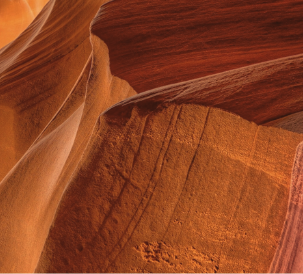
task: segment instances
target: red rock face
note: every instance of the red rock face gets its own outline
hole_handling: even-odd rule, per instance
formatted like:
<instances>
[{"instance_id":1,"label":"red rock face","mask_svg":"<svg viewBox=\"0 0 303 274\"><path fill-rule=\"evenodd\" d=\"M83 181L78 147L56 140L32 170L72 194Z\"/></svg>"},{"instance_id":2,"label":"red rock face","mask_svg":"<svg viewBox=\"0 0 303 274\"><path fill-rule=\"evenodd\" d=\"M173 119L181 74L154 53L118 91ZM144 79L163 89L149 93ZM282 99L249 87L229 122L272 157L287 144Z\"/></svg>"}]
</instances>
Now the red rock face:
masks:
<instances>
[{"instance_id":1,"label":"red rock face","mask_svg":"<svg viewBox=\"0 0 303 274\"><path fill-rule=\"evenodd\" d=\"M126 80L139 92L162 86L205 76L265 61L302 53L303 25L301 18L303 3L297 0L261 1L245 2L236 0L194 1L181 0L177 2L172 0L164 1L132 0L125 3L121 0L115 0L102 7L100 14L95 20L93 31L109 46L112 73Z\"/></svg>"},{"instance_id":2,"label":"red rock face","mask_svg":"<svg viewBox=\"0 0 303 274\"><path fill-rule=\"evenodd\" d=\"M303 125L302 68L302 1L255 1L251 4L240 1L159 1L51 0L22 34L0 50L0 228L0 272L212 272L301 272L301 189ZM26 5L35 15L42 7L41 2L29 0ZM27 9L21 9L25 17Z\"/></svg>"},{"instance_id":3,"label":"red rock face","mask_svg":"<svg viewBox=\"0 0 303 274\"><path fill-rule=\"evenodd\" d=\"M131 100L132 104L140 103L140 98L149 98L148 94L152 94L149 99L150 104L156 104L163 101L164 97L167 100L175 100L178 102L197 103L217 107L235 113L248 120L253 121L259 124L279 118L303 109L302 86L301 78L302 74L303 55L296 55L245 67L220 73L206 77L199 78L154 89L137 96L136 100ZM276 121L271 123L274 124L279 123ZM293 129L298 128L298 124Z\"/></svg>"}]
</instances>

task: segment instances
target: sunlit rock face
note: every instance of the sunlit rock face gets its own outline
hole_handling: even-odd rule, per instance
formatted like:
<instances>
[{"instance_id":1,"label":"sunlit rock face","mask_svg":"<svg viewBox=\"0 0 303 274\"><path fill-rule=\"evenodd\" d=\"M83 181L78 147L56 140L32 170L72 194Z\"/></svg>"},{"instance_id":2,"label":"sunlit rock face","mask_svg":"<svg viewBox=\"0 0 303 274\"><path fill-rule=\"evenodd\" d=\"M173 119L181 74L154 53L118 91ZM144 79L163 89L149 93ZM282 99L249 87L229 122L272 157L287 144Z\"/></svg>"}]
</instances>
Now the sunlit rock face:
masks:
<instances>
[{"instance_id":1,"label":"sunlit rock face","mask_svg":"<svg viewBox=\"0 0 303 274\"><path fill-rule=\"evenodd\" d=\"M38 16L37 15L42 9L49 0L24 0L27 1L34 15L34 16Z\"/></svg>"},{"instance_id":2,"label":"sunlit rock face","mask_svg":"<svg viewBox=\"0 0 303 274\"><path fill-rule=\"evenodd\" d=\"M0 31L1 35L0 44L0 48L1 48L16 38L21 32L25 30L28 26L34 19L48 1L49 0L0 0Z\"/></svg>"},{"instance_id":3,"label":"sunlit rock face","mask_svg":"<svg viewBox=\"0 0 303 274\"><path fill-rule=\"evenodd\" d=\"M1 23L0 42L7 45L0 49L0 272L80 273L85 272L212 272L302 272L303 214L303 81L302 22L303 6L302 0L269 0L265 1L219 0L208 1L168 0L88 0L12 1L0 0Z\"/></svg>"}]
</instances>

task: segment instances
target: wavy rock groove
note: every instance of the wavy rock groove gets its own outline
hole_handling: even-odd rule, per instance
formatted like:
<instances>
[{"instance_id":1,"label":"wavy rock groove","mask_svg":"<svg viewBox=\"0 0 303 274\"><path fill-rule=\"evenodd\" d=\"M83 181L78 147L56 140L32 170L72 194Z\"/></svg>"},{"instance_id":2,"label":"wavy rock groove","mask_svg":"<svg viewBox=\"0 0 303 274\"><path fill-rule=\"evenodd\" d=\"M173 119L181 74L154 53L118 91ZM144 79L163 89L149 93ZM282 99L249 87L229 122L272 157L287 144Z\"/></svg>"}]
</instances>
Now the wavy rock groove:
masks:
<instances>
[{"instance_id":1,"label":"wavy rock groove","mask_svg":"<svg viewBox=\"0 0 303 274\"><path fill-rule=\"evenodd\" d=\"M3 0L0 4L0 170L0 272L75 273L94 272L209 273L302 272L302 216L303 69L303 3L298 0L276 0L245 2L238 0L193 1L101 0Z\"/></svg>"}]
</instances>

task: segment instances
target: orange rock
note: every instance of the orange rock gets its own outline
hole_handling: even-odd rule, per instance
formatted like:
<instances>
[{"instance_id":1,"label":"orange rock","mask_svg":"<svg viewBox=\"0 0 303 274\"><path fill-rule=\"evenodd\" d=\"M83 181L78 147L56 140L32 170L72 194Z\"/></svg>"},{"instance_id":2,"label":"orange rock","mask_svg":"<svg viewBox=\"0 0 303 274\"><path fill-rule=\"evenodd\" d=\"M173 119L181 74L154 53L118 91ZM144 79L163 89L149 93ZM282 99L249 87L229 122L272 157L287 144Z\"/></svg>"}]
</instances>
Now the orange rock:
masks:
<instances>
[{"instance_id":1,"label":"orange rock","mask_svg":"<svg viewBox=\"0 0 303 274\"><path fill-rule=\"evenodd\" d=\"M98 6L95 1L87 2L80 12L86 13L83 24L83 29L79 29L79 13L76 17L76 22L64 22L63 17L67 15L62 13L62 19L55 16L64 4L67 13L73 13L72 9L66 9L69 3L61 4L53 1L52 6L45 10L48 14L48 25L54 23L50 18L56 18L58 26L61 20L61 27L72 27L80 33L75 34L74 41L66 40L57 38L57 54L65 52L67 47L80 40L80 45L70 53L66 53L55 61L50 61L48 66L43 69L30 63L25 52L30 49L31 44L18 54L25 56L21 66L32 67L33 71L27 71L26 77L29 81L17 87L18 79L2 88L4 98L15 103L13 111L15 111L13 119L22 114L23 123L18 123L14 120L13 131L8 128L7 133L14 137L14 141L8 138L8 143L14 145L14 153L18 152L23 156L2 181L0 187L0 194L2 207L0 217L2 224L0 228L0 243L6 244L1 247L0 272L33 272L36 267L59 202L78 164L90 138L98 116L111 105L135 93L131 87L124 81L112 76L109 70L109 63L107 47L98 37L92 36L90 43L86 36L90 34L88 28L84 32L85 22L89 24L90 19L86 17ZM9 75L14 67L7 65L7 71L3 70L1 80L4 82L13 75ZM19 93L22 87L32 87L33 83L40 83L27 94ZM13 47L18 48L18 40L6 49L11 54L11 58L15 57ZM13 91L20 97L6 94L10 84L16 87ZM31 30L38 33L33 39L37 39L44 32L31 25ZM8 55L4 50L2 61L9 63ZM38 115L37 104L40 105L41 111L45 113L45 117ZM66 66L73 66L73 71L65 70ZM22 138L15 129L16 128L23 131ZM45 34L44 42L49 41L49 34ZM3 108L4 112L9 113L12 108ZM22 148L18 147L18 143L24 142ZM42 87L49 86L46 93ZM25 108L21 112L16 113L21 107ZM30 100L26 100L23 96L29 96ZM88 51L92 44L93 52ZM58 76L51 81L53 74ZM79 6L73 3L77 11ZM27 152L22 155L20 149ZM35 102L40 97L41 102ZM8 172L3 169L3 175ZM45 54L44 58L51 58ZM17 66L15 72L21 68ZM82 55L79 59L76 55ZM28 34L24 33L26 39ZM83 63L85 57L87 62ZM46 73L41 76L42 71ZM29 115L34 118L29 119Z\"/></svg>"},{"instance_id":2,"label":"orange rock","mask_svg":"<svg viewBox=\"0 0 303 274\"><path fill-rule=\"evenodd\" d=\"M303 184L302 171L302 155L303 142L297 148L297 150L292 173L290 193L289 198L288 209L283 228L283 231L280 238L279 245L277 249L271 265L270 272L275 273L300 273L303 271L302 254L302 212L303 214L302 205L302 188Z\"/></svg>"},{"instance_id":3,"label":"orange rock","mask_svg":"<svg viewBox=\"0 0 303 274\"><path fill-rule=\"evenodd\" d=\"M239 117L221 110L190 104L162 103L154 110L147 110L139 105L130 109L124 106L125 111L121 117L121 108L115 115L115 108L101 116L77 171L63 197L38 266L37 272L242 272L267 272L277 245L286 213L290 175L296 148L303 136L280 129L258 126Z\"/></svg>"},{"instance_id":4,"label":"orange rock","mask_svg":"<svg viewBox=\"0 0 303 274\"><path fill-rule=\"evenodd\" d=\"M108 0L50 0L29 27L12 42L0 50L0 220L0 272L264 272L270 269L301 269L300 252L288 257L295 247L294 237L281 231L292 231L293 227L285 220L291 175L293 184L291 195L296 194L296 184L300 183L300 146L297 155L296 148L302 140L302 70L303 56L301 52L301 19L302 4L298 0L246 3L218 0L210 4L193 1L140 1L123 3L117 0L102 6ZM35 16L43 4L33 0L27 0L27 7ZM139 91L158 87L139 94L132 88L133 83ZM295 268L291 268L290 257L296 260ZM284 237L293 240L283 246ZM300 233L291 234L300 242ZM296 154L296 165L292 173L293 160ZM289 210L287 217L297 213ZM270 9L272 15L262 13ZM117 77L124 76L130 83ZM202 40L207 47L201 47Z\"/></svg>"},{"instance_id":5,"label":"orange rock","mask_svg":"<svg viewBox=\"0 0 303 274\"><path fill-rule=\"evenodd\" d=\"M15 39L20 34L24 31L33 20L37 14L41 11L44 6L49 0L23 0L19 1L13 0L2 0L0 3L0 49L4 46Z\"/></svg>"},{"instance_id":6,"label":"orange rock","mask_svg":"<svg viewBox=\"0 0 303 274\"><path fill-rule=\"evenodd\" d=\"M10 134L6 145L13 154L9 156L12 160L5 166L0 166L0 180L23 155L45 128L66 100L91 54L89 24L103 2L103 0L86 1L84 5L81 1L59 1L51 0L30 26L14 41L7 47L0 50L0 98L1 104L9 113L13 113L14 118L13 129L6 134ZM72 16L74 20L65 20ZM0 143L1 150L6 150L2 147Z\"/></svg>"},{"instance_id":7,"label":"orange rock","mask_svg":"<svg viewBox=\"0 0 303 274\"><path fill-rule=\"evenodd\" d=\"M49 0L26 0L32 11L34 15L35 16L39 15L38 14Z\"/></svg>"}]
</instances>

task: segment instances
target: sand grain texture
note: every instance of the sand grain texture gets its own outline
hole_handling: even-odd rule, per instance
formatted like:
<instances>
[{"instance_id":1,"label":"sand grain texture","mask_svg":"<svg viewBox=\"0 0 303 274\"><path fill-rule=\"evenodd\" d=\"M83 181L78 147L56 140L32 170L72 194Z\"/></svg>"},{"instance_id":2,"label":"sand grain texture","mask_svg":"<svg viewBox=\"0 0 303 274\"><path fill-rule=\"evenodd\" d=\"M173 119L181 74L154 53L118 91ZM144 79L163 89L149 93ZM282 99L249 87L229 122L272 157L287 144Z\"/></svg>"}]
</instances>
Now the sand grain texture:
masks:
<instances>
[{"instance_id":1,"label":"sand grain texture","mask_svg":"<svg viewBox=\"0 0 303 274\"><path fill-rule=\"evenodd\" d=\"M136 106L125 114L124 119L113 114L115 108L101 116L86 152L81 161L77 175L73 179L62 200L52 227L37 272L183 272L267 272L279 239L286 212L289 187L289 179L296 147L302 139L302 135L279 129L258 126L232 114L216 109L190 104L178 105L171 103L151 111Z\"/></svg>"}]
</instances>

